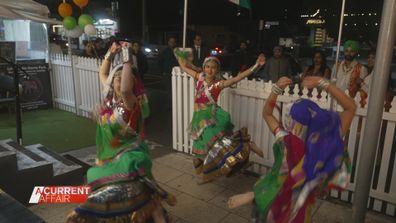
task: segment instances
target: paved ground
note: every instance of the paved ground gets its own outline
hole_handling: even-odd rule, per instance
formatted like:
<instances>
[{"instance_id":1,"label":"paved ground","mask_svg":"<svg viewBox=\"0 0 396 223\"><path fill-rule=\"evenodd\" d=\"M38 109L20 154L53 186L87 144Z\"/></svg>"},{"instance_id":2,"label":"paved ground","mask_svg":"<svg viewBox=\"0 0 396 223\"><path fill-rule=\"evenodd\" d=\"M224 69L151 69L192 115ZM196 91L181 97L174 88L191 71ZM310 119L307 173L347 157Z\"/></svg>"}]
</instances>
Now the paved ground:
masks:
<instances>
[{"instance_id":1,"label":"paved ground","mask_svg":"<svg viewBox=\"0 0 396 223\"><path fill-rule=\"evenodd\" d=\"M169 150L157 149L152 150L154 157L153 172L155 177L161 186L177 197L178 202L175 207L166 207L170 212L173 217L173 222L180 223L248 223L250 214L250 206L246 206L233 210L226 208L226 202L230 196L250 190L257 178L245 175L240 175L230 178L224 178L209 184L201 185L197 185L193 172L191 157L184 154L169 152ZM345 204L319 200L317 204L316 212L314 216L314 222L327 223L339 223L350 222L347 217L351 216L351 208ZM76 206L72 204L64 205L60 204L52 205L38 205L30 207L31 210L49 223L57 223L64 222L66 214ZM391 218L374 212L369 212L365 223L388 223L395 222L395 218ZM93 147L88 149L74 152L74 155L79 156L83 158L95 151Z\"/></svg>"}]
</instances>

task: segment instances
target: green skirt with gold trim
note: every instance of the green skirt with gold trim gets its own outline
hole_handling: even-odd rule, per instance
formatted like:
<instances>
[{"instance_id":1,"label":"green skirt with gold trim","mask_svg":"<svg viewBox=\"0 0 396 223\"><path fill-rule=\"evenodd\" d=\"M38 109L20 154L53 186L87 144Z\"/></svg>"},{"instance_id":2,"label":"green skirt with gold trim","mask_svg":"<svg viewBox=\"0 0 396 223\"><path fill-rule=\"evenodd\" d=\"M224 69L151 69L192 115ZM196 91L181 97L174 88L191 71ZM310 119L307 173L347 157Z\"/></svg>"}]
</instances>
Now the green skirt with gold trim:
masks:
<instances>
[{"instance_id":1,"label":"green skirt with gold trim","mask_svg":"<svg viewBox=\"0 0 396 223\"><path fill-rule=\"evenodd\" d=\"M106 223L123 222L143 223L151 218L153 212L159 208L162 208L161 203L162 200L167 200L173 197L156 184L152 177L151 172L152 164L149 155L148 145L142 143L135 148L126 149L120 152L114 159L107 161L102 165L93 167L88 170L87 177L88 183L91 188L90 193L86 202L75 209L68 217L69 222L102 222Z\"/></svg>"}]
</instances>

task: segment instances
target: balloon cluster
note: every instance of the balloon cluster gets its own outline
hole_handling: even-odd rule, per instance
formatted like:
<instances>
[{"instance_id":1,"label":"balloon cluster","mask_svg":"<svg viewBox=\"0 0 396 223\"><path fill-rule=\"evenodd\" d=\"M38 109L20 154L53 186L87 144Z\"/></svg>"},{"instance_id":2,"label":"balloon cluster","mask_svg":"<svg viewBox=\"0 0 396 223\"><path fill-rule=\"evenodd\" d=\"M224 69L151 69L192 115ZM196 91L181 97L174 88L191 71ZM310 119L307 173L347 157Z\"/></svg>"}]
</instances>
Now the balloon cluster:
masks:
<instances>
[{"instance_id":1,"label":"balloon cluster","mask_svg":"<svg viewBox=\"0 0 396 223\"><path fill-rule=\"evenodd\" d=\"M92 17L86 14L81 14L77 21L72 15L72 6L69 4L64 0L58 7L58 11L59 15L63 17L63 24L66 31L66 36L74 38L77 38L81 36L84 32L89 36L97 35L96 34L96 30L93 24L93 20ZM86 6L87 6L89 0L73 0L74 4L76 4L81 10Z\"/></svg>"}]
</instances>

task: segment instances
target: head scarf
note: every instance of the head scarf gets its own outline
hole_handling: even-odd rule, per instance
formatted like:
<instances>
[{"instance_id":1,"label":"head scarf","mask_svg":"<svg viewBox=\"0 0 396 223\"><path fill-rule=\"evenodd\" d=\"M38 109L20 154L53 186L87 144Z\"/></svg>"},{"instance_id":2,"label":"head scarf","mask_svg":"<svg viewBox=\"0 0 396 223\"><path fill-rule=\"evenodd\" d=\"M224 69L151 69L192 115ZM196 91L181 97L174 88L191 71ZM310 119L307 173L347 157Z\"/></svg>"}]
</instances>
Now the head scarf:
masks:
<instances>
[{"instance_id":1,"label":"head scarf","mask_svg":"<svg viewBox=\"0 0 396 223\"><path fill-rule=\"evenodd\" d=\"M209 62L211 62L211 61L216 63L218 66L220 71L220 68L221 64L219 60L219 59L213 56L208 56L210 57L206 57L203 63L202 67L204 70L205 65Z\"/></svg>"},{"instance_id":2,"label":"head scarf","mask_svg":"<svg viewBox=\"0 0 396 223\"><path fill-rule=\"evenodd\" d=\"M285 129L302 140L305 148L305 158L303 168L306 175L306 181L311 180L319 175L325 175L330 174L338 168L342 160L338 160L338 156L342 155L344 150L344 146L341 134L341 122L338 114L321 108L315 103L309 100L303 99L285 107L286 110L289 110L288 114L284 115L283 120L283 124ZM328 161L335 159L335 162L330 162Z\"/></svg>"},{"instance_id":3,"label":"head scarf","mask_svg":"<svg viewBox=\"0 0 396 223\"><path fill-rule=\"evenodd\" d=\"M108 98L113 92L113 85L112 85L115 75L118 71L122 70L123 66L123 64L121 63L112 68L108 77L105 84L103 91L103 96L104 98Z\"/></svg>"},{"instance_id":4,"label":"head scarf","mask_svg":"<svg viewBox=\"0 0 396 223\"><path fill-rule=\"evenodd\" d=\"M359 52L360 47L359 42L358 42L354 40L347 40L344 44L344 52L347 48L351 47L353 51L357 52L358 50Z\"/></svg>"}]
</instances>

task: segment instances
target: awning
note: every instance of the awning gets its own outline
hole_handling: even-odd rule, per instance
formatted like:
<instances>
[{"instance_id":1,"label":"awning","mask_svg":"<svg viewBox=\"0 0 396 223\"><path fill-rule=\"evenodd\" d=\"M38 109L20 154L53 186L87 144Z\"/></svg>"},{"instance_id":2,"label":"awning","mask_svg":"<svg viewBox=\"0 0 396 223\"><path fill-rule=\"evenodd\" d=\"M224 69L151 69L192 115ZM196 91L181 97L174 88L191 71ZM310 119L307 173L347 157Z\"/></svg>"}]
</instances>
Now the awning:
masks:
<instances>
[{"instance_id":1,"label":"awning","mask_svg":"<svg viewBox=\"0 0 396 223\"><path fill-rule=\"evenodd\" d=\"M54 24L62 24L62 22L54 19L48 18L50 12L47 6L43 5L32 0L0 0L0 17L9 19L28 20L45 23Z\"/></svg>"}]
</instances>

